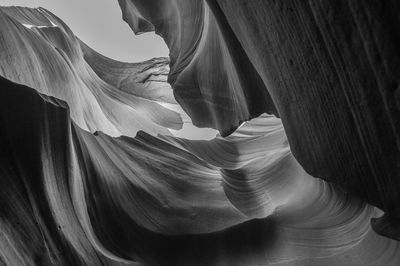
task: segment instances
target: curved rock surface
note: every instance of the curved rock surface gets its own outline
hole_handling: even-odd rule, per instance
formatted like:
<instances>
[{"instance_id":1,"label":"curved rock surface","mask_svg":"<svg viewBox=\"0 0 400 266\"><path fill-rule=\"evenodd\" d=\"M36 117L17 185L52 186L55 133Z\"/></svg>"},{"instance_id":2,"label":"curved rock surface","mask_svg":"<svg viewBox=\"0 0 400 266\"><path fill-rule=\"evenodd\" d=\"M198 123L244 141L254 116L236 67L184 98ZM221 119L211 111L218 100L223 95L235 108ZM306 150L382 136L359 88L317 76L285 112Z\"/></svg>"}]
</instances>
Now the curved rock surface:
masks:
<instances>
[{"instance_id":1,"label":"curved rock surface","mask_svg":"<svg viewBox=\"0 0 400 266\"><path fill-rule=\"evenodd\" d=\"M165 136L155 137L142 132L134 138L123 137L113 138L102 133L91 134L83 130L70 120L68 104L55 98L39 94L30 88L15 84L2 78L0 93L2 145L0 166L1 170L2 219L1 260L8 264L106 264L138 262L153 265L244 265L330 263L350 262L358 264L383 265L396 265L400 260L400 243L377 235L370 229L369 218L379 215L374 208L305 173L291 155L279 120L268 115L246 125L227 139L218 138L211 141L193 141ZM268 138L272 145L264 145Z\"/></svg>"},{"instance_id":2,"label":"curved rock surface","mask_svg":"<svg viewBox=\"0 0 400 266\"><path fill-rule=\"evenodd\" d=\"M194 0L154 1L139 1L119 0L123 16L135 33L140 33L155 29L156 33L163 37L170 50L170 72L168 80L173 87L175 98L192 119L195 125L201 127L210 126L219 130L225 136L234 131L239 124L265 112L275 112L275 108L262 80L237 41L224 39L213 14L208 6L201 1Z\"/></svg>"},{"instance_id":3,"label":"curved rock surface","mask_svg":"<svg viewBox=\"0 0 400 266\"><path fill-rule=\"evenodd\" d=\"M166 128L178 129L182 128L182 121L179 114L163 107L153 101L160 93L155 89L151 91L153 85L149 80L161 68L152 62L136 64L136 69L126 65L126 71L130 72L131 78L137 75L137 81L130 81L130 86L133 91L127 91L116 87L116 83L96 74L102 62L97 62L95 57L87 63L79 41L62 21L45 9L33 9L13 7L5 8L0 9L2 43L0 45L2 59L0 71L1 75L13 81L33 87L42 93L56 97L69 103L72 119L82 128L92 132L101 131L113 136L124 135L134 137L138 130L145 130L152 134L170 134ZM166 82L160 81L166 87L163 98L171 102L172 98ZM108 64L108 70L115 69L114 64ZM165 64L168 59L159 59L160 64ZM140 93L143 89L147 86L147 95ZM88 51L87 45L81 45ZM90 55L97 55L93 50ZM131 86L136 82L138 86ZM94 65L94 71L90 65Z\"/></svg>"},{"instance_id":4,"label":"curved rock surface","mask_svg":"<svg viewBox=\"0 0 400 266\"><path fill-rule=\"evenodd\" d=\"M258 116L261 112L268 111L281 117L293 154L308 173L338 185L350 193L385 211L385 219L374 222L374 228L382 234L399 239L400 203L399 193L400 189L400 152L398 91L400 79L400 22L399 18L400 8L398 1L355 1L351 0L329 1L274 1L217 0L197 1L178 0L170 1L118 0L126 21L136 33L153 29L164 38L170 49L171 69L169 80L174 90L174 95L197 125L214 127L227 136L245 120ZM205 108L211 115L203 115Z\"/></svg>"},{"instance_id":5,"label":"curved rock surface","mask_svg":"<svg viewBox=\"0 0 400 266\"><path fill-rule=\"evenodd\" d=\"M220 3L197 1L121 1L124 17L138 33L154 29L165 38L171 49L171 59L159 58L140 63L118 62L99 54L76 38L63 22L45 9L0 8L0 209L0 263L8 265L294 265L398 265L400 261L400 242L375 234L372 228L391 238L398 236L395 212L385 204L390 201L396 206L395 195L385 188L392 185L396 188L395 176L384 176L374 185L368 183L372 176L369 168L364 169L365 176L357 175L368 153L354 150L340 152L344 157L334 158L330 167L323 164L331 155L344 147L352 149L361 145L354 137L343 143L341 138L323 142L324 132L334 135L341 128L340 137L353 136L351 123L325 125L319 132L305 120L295 121L280 109L282 104L273 92L276 88L274 82L268 83L239 34L223 14L230 4L243 5L237 20L252 21L246 14L258 5L260 13L264 4L257 1ZM211 140L190 140L172 136L168 129L180 129L185 112L169 110L177 107L167 80L169 62L171 68L168 80L172 85L175 97L197 124L204 125L212 124L223 133ZM306 144L309 137L320 141L318 146L301 146L290 129L297 126ZM309 161L297 160L299 154L322 155ZM313 103L306 101L307 105L297 115L304 118ZM324 173L315 178L310 175L310 167ZM324 116L326 109L320 104L321 112L311 117ZM303 136L303 127L309 127L309 136ZM364 182L353 191L357 181L363 178ZM348 162L349 154L360 159ZM377 153L384 159L390 153ZM254 115L259 117L243 123ZM340 181L348 176L348 183ZM335 181L339 186L323 180ZM282 120L276 117L278 110Z\"/></svg>"}]
</instances>

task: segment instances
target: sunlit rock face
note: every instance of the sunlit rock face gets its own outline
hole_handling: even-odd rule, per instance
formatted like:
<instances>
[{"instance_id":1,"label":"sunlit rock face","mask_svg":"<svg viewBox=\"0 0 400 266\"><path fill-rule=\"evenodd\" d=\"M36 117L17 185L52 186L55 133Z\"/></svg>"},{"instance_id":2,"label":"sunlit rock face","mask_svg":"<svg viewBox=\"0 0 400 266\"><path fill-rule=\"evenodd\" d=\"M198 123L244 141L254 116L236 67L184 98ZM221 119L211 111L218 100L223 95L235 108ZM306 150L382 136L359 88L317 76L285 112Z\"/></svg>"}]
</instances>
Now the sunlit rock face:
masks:
<instances>
[{"instance_id":1,"label":"sunlit rock face","mask_svg":"<svg viewBox=\"0 0 400 266\"><path fill-rule=\"evenodd\" d=\"M77 39L66 25L59 18L44 9L1 8L0 13L1 25L0 29L3 40L0 45L2 59L0 71L1 75L13 81L30 86L45 94L53 96L68 102L73 120L82 128L92 132L101 131L112 136L124 135L129 136L135 136L138 130L144 130L152 134L170 134L167 128L178 129L182 128L182 121L179 114L163 107L153 101L155 98L161 101L173 102L172 92L166 80L160 80L161 84L160 88L154 88L153 76L159 72L169 73L166 69L167 59L161 58L137 64L127 64L120 62L116 65L108 59L100 56ZM108 71L114 78L110 80L104 71ZM125 75L122 70L118 72L120 68L130 73ZM104 61L109 62L108 67L104 67ZM125 89L128 84L130 90Z\"/></svg>"},{"instance_id":2,"label":"sunlit rock face","mask_svg":"<svg viewBox=\"0 0 400 266\"><path fill-rule=\"evenodd\" d=\"M400 6L398 1L355 1L351 0L329 1L219 0L197 1L177 0L171 1L119 0L126 21L136 33L153 29L164 38L170 49L171 71L169 79L176 98L192 118L196 125L217 128L224 136L240 125L241 121L257 116L263 111L280 115L294 155L308 173L338 185L350 193L385 211L385 218L373 222L375 229L382 234L399 240L400 208L400 182L399 123L400 119L398 93L400 78Z\"/></svg>"},{"instance_id":3,"label":"sunlit rock face","mask_svg":"<svg viewBox=\"0 0 400 266\"><path fill-rule=\"evenodd\" d=\"M183 1L119 1L125 19L137 33L154 29L164 37L171 50L171 59L157 58L140 63L127 63L115 61L98 53L79 40L61 20L43 8L0 8L0 221L0 263L8 265L400 265L400 242L377 234L371 227L370 220L382 216L381 208L387 213L384 219L374 220L374 226L393 238L397 225L387 209L368 198L358 197L351 189L351 184L327 182L349 176L349 183L365 177L366 182L358 184L360 194L376 192L380 187L366 184L371 176L366 163L364 176L350 176L359 170L355 161L346 173L331 171L337 164L325 168L323 156L306 163L292 155L293 145L300 145L287 129L309 127L310 138L320 136L314 125L300 124L309 120L292 120L281 111L283 103L275 100L274 83L268 83L244 44L229 25L220 6L214 3ZM174 96L197 125L211 125L224 133L211 140L191 140L170 135L191 119L176 105ZM318 155L332 145L345 145L333 137L321 146L309 146L301 153ZM313 177L302 168L316 167L318 161L324 175ZM345 150L335 154L344 166L349 153ZM320 129L325 132L337 133L337 128L329 124ZM257 2L237 3L245 11ZM320 116L327 110L320 104ZM245 13L240 19L252 21ZM394 175L380 180L396 180ZM363 151L351 151L354 157ZM352 132L351 127L339 137ZM330 111L339 114L341 109Z\"/></svg>"}]
</instances>

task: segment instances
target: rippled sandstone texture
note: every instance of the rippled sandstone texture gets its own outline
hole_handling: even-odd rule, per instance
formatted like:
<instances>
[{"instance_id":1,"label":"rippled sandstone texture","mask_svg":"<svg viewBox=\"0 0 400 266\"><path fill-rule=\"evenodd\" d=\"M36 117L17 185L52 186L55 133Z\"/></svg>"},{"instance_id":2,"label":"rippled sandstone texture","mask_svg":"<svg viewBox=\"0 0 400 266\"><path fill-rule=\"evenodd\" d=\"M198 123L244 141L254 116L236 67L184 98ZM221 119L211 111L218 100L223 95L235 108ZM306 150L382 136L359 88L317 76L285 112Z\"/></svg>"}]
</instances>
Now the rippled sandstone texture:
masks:
<instances>
[{"instance_id":1,"label":"rippled sandstone texture","mask_svg":"<svg viewBox=\"0 0 400 266\"><path fill-rule=\"evenodd\" d=\"M337 184L348 192L383 210L385 214L383 219L373 221L374 228L380 233L400 240L400 152L399 124L400 40L400 5L398 1L360 0L318 1L232 0L172 0L119 0L126 21L136 33L154 30L163 37L170 49L171 71L169 78L176 98L197 125L215 127L225 136L240 125L241 121L257 116L264 111L280 115L294 156L309 174Z\"/></svg>"},{"instance_id":2,"label":"rippled sandstone texture","mask_svg":"<svg viewBox=\"0 0 400 266\"><path fill-rule=\"evenodd\" d=\"M171 50L171 73L169 78L176 97L196 122L198 111L208 109L203 123L215 123L224 135L209 141L188 140L171 136L168 130L179 127L185 114L163 108L176 104L166 80L168 59L154 59L138 64L117 62L99 54L77 39L63 22L45 9L1 8L0 69L0 176L0 263L12 265L31 264L76 265L269 265L398 265L400 261L400 242L376 234L371 228L370 219L382 216L382 211L349 193L351 186L338 182L345 190L323 179L334 180L359 170L355 163L344 173L327 171L326 176L311 177L297 161L291 151L296 143L286 137L287 123L293 123L302 129L301 120L289 120L281 111L278 101L273 105L269 96L275 86L264 81L248 55L247 49L221 19L214 2L209 7L202 1L167 1L120 1L125 19L143 31L159 27L165 21L170 21L172 32L203 23L202 30L196 31L183 30L179 38L183 43ZM389 214L373 224L395 236L397 225ZM304 153L323 152L322 148L340 144L335 138L320 146L308 146ZM329 133L344 136L352 132L351 126L341 133L331 124ZM358 189L363 193L376 192L377 187L360 184ZM186 97L193 96L191 90L206 90L192 98L192 104L185 107ZM189 93L184 97L179 97L179 84L186 84ZM253 115L262 116L245 123L233 133L233 128ZM231 2L250 7L257 2L260 13L264 2L250 1L246 4ZM349 181L360 179L371 180L371 175L352 177ZM175 64L187 59L189 70ZM179 44L172 33L168 45ZM278 110L283 120L262 112L267 111L276 115ZM205 27L211 38L202 41ZM158 13L150 24L149 11ZM348 163L349 157L337 157L343 164ZM380 182L394 180L396 176L381 178ZM312 125L305 125L310 127L310 137L316 137ZM331 105L327 100L318 115ZM325 157L316 157L315 162L323 161ZM211 75L209 66L219 75ZM235 61L235 52L242 61ZM298 159L308 171L307 164ZM385 193L390 200L394 195ZM348 155L345 150L337 154ZM340 114L341 109L331 111ZM193 58L201 61L191 63ZM180 56L178 61L173 51Z\"/></svg>"},{"instance_id":3,"label":"rippled sandstone texture","mask_svg":"<svg viewBox=\"0 0 400 266\"><path fill-rule=\"evenodd\" d=\"M397 265L400 260L400 243L377 235L370 227L369 218L379 216L379 211L327 184L306 174L291 155L281 123L278 119L266 115L244 126L227 139L217 138L211 141L193 141L165 136L154 137L141 131L135 138L122 137L113 138L102 133L91 134L83 130L70 120L68 105L58 99L36 93L33 89L16 84L1 78L0 96L1 130L1 217L0 260L9 265L33 264L74 265L113 265L138 263L145 265L262 265L270 264L289 265L331 264L380 265Z\"/></svg>"}]
</instances>

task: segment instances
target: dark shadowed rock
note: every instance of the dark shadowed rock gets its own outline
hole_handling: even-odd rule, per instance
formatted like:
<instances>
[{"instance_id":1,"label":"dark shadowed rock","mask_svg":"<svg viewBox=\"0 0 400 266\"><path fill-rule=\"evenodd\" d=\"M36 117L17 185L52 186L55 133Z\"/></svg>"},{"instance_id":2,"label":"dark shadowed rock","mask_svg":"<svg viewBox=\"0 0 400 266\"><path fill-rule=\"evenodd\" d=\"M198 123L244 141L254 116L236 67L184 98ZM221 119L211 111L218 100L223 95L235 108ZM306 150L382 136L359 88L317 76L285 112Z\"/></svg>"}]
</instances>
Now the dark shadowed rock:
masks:
<instances>
[{"instance_id":1,"label":"dark shadowed rock","mask_svg":"<svg viewBox=\"0 0 400 266\"><path fill-rule=\"evenodd\" d=\"M399 56L400 38L400 7L397 1L273 1L218 0L200 1L157 1L119 0L123 13L130 12L128 6L120 3L129 2L134 5L141 16L154 25L155 31L164 38L171 51L171 66L170 81L178 101L198 125L215 127L224 135L230 133L242 121L259 115L260 110L271 111L271 98L284 125L293 154L307 172L314 176L337 184L347 191L382 209L395 219L400 219L400 154L398 92L400 77L400 60ZM231 106L231 102L240 105L235 111L245 107L245 112L221 112L221 106ZM208 56L224 58L208 64L195 64ZM200 105L210 106L214 116L204 116ZM226 73L231 85L234 81L240 81L232 86L220 83L223 77L222 73ZM220 122L213 117L224 119L224 124ZM231 95L244 97L232 99ZM253 82L240 78L242 75ZM204 97L211 92L212 98ZM228 75L234 72L235 79ZM206 80L208 86L202 87Z\"/></svg>"}]
</instances>

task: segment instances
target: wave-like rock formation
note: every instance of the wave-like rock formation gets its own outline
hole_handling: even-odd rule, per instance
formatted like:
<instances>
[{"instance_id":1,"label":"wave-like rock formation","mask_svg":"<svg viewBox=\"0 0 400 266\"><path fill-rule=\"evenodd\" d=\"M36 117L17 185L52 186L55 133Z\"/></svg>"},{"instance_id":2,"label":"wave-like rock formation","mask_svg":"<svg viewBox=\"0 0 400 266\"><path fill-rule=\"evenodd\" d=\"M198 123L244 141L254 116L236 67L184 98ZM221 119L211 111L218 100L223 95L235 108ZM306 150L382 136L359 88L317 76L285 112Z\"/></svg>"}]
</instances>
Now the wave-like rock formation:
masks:
<instances>
[{"instance_id":1,"label":"wave-like rock formation","mask_svg":"<svg viewBox=\"0 0 400 266\"><path fill-rule=\"evenodd\" d=\"M160 133L169 134L167 128L178 129L182 128L182 121L180 115L153 102L154 97L169 102L173 101L171 90L164 89L162 94L159 89L152 89L157 76L165 73L168 60L162 58L136 64L128 64L120 63L120 65L109 63L109 73L115 77L111 81L102 71L103 58L99 59L92 50L80 42L66 25L58 18L45 9L34 10L11 7L0 9L0 29L3 39L1 43L2 57L0 71L0 75L16 82L33 87L42 93L53 96L68 102L70 107L72 119L82 128L92 132L101 131L113 136L125 135L134 137L139 129L154 134ZM130 74L118 73L118 67L126 70ZM169 85L166 81L159 80L164 86L155 86L162 88ZM124 84L128 84L131 90L124 89ZM90 56L91 60L86 61L85 58ZM142 93L146 89L147 94Z\"/></svg>"},{"instance_id":2,"label":"wave-like rock formation","mask_svg":"<svg viewBox=\"0 0 400 266\"><path fill-rule=\"evenodd\" d=\"M162 265L254 265L300 263L347 263L384 265L397 264L400 260L400 243L376 235L370 228L369 219L378 215L374 208L305 173L290 153L282 126L278 119L266 115L247 125L227 139L218 138L211 141L193 141L165 136L154 137L141 131L135 138L123 137L113 138L102 133L92 134L82 129L70 120L68 104L55 98L36 93L33 89L2 79L0 93L2 145L1 166L2 223L1 258L6 264L14 265L29 264L105 264L138 262Z\"/></svg>"},{"instance_id":3,"label":"wave-like rock formation","mask_svg":"<svg viewBox=\"0 0 400 266\"><path fill-rule=\"evenodd\" d=\"M400 148L399 125L400 117L398 95L400 79L400 6L397 0L382 1L340 0L336 1L214 0L201 1L195 0L119 0L124 19L136 33L154 30L163 37L170 49L171 70L169 81L173 87L175 97L191 117L196 125L214 127L227 136L244 121L265 111L281 116L293 154L309 174L337 184L350 193L383 210L386 216L373 222L375 229L382 234L400 240Z\"/></svg>"},{"instance_id":4,"label":"wave-like rock formation","mask_svg":"<svg viewBox=\"0 0 400 266\"><path fill-rule=\"evenodd\" d=\"M263 35L266 29L271 39L281 36L272 30L286 24L284 20L295 18L265 9L267 1L150 1L120 1L123 17L137 33L154 30L165 38L171 52L170 59L158 58L140 63L119 62L101 55L79 40L61 20L43 8L0 8L0 174L0 263L8 265L333 265L398 265L400 261L400 242L375 233L370 223L383 234L396 237L396 213L385 204L390 201L396 206L395 195L385 188L396 189L396 175L374 179L375 172L370 171L375 162L366 149L352 150L360 145L360 138L346 138L355 134L351 125L362 125L346 119L355 113L347 114L339 98L333 98L324 105L316 99L322 96L315 91L313 101L308 100L294 117L288 116L286 108L298 109L302 98L287 100L287 108L276 94L284 94L290 87L282 89L265 77L251 52L260 52L256 46L246 46L240 34L242 27L254 22L245 34ZM223 133L210 140L191 140L173 136L169 130L179 130L188 119L185 113L177 107L173 95L197 125L211 125ZM300 82L288 97L299 97L305 84L321 81L325 68L314 69L317 79ZM243 26L236 26L225 13L232 5L238 7L237 22L243 21ZM294 82L292 67L280 68L279 79L287 78L287 83ZM393 162L386 152L374 154L384 160L377 165L389 167ZM286 61L289 38L282 45L282 54L265 51ZM261 30L259 20L280 19ZM317 129L320 116L333 122ZM324 116L336 103L343 108L331 109L334 120ZM277 62L272 60L268 75L277 70ZM306 119L308 111L318 108L319 112ZM391 139L369 143L380 147ZM376 201L375 193L386 196ZM363 166L364 175L356 175ZM391 168L381 168L386 171L396 171ZM327 167L327 159L333 160Z\"/></svg>"},{"instance_id":5,"label":"wave-like rock formation","mask_svg":"<svg viewBox=\"0 0 400 266\"><path fill-rule=\"evenodd\" d=\"M123 17L129 24L136 34L155 29L156 33L163 37L170 50L170 72L168 80L174 88L174 94L176 99L193 120L194 124L198 126L212 126L221 131L222 135L228 135L242 122L266 112L274 112L275 108L263 82L260 76L237 41L225 40L215 18L210 9L203 1L192 0L188 1L132 1L118 0L123 12Z\"/></svg>"}]
</instances>

